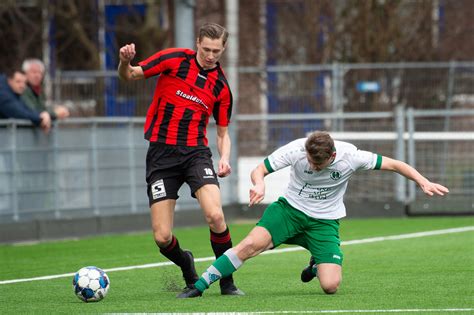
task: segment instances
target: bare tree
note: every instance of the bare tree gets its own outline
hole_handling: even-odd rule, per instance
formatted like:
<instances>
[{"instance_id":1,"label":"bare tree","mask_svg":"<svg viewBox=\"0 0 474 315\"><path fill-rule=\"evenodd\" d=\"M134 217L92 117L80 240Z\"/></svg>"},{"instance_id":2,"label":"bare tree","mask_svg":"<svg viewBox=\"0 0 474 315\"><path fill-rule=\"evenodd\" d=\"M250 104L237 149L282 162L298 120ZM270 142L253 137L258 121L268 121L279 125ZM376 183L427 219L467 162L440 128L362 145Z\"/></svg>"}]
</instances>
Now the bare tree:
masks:
<instances>
[{"instance_id":1,"label":"bare tree","mask_svg":"<svg viewBox=\"0 0 474 315\"><path fill-rule=\"evenodd\" d=\"M60 1L50 2L49 9L54 19L54 24L53 28L55 33L53 40L57 42L56 52L59 60L58 65L61 69L74 70L78 69L85 70L96 70L101 69L98 40L97 36L98 24L98 10L95 2L75 0L77 1Z\"/></svg>"},{"instance_id":2,"label":"bare tree","mask_svg":"<svg viewBox=\"0 0 474 315\"><path fill-rule=\"evenodd\" d=\"M472 0L303 0L239 0L239 62L241 66L265 67L269 65L354 63L474 60L473 22L474 4ZM97 5L104 2L90 0L50 1L46 0L28 1L3 0L0 5L0 53L0 73L11 67L18 67L26 57L50 58L43 55L43 45L50 45L53 70L98 70L103 68L100 49L106 46L109 65L118 62L117 53L120 46L133 41L137 46L136 60L142 60L159 50L173 45L173 20L174 0L113 1L114 4L122 4L123 11L112 18L109 11L105 15ZM448 72L442 70L426 73L415 71L361 69L344 73L345 110L390 110L394 104L404 103L421 108L425 106L442 107L447 101ZM261 78L261 74L240 74L240 98L247 97L238 110L243 114L263 110L258 97L268 94L267 103L282 112L294 111L297 106L319 112L333 109L326 100L321 82L329 78L329 72L295 74L282 74ZM201 0L195 2L195 29L205 22L216 22L225 25L225 0ZM377 94L362 94L355 88L359 81L376 81L382 84L386 92ZM112 36L107 45L101 45L101 30ZM44 28L50 28L49 43L42 43ZM45 11L49 12L47 18L43 18ZM279 103L270 103L276 99Z\"/></svg>"},{"instance_id":3,"label":"bare tree","mask_svg":"<svg viewBox=\"0 0 474 315\"><path fill-rule=\"evenodd\" d=\"M45 27L50 27L50 43L57 68L64 70L97 70L101 68L99 37L100 19L100 12L97 1L84 1L80 0L62 1L46 1L40 0L35 2L24 2L8 1L0 3L0 40L6 44L1 46L0 51L3 57L0 63L0 72L11 66L21 64L22 60L28 57L43 58L42 44L42 33ZM143 3L145 14L141 14L135 9L136 5L128 5L125 13L117 18L116 26L102 25L105 31L112 31L116 34L114 50L126 42L134 41L140 45L140 55L146 56L168 45L170 39L168 25L164 29L160 22L160 16L168 17L168 12L163 12L163 8L167 9L169 0L155 1L147 0ZM47 10L49 20L43 21L42 16L43 10ZM42 25L45 21L48 25ZM110 53L116 54L116 51Z\"/></svg>"},{"instance_id":4,"label":"bare tree","mask_svg":"<svg viewBox=\"0 0 474 315\"><path fill-rule=\"evenodd\" d=\"M0 72L4 72L9 68L19 68L24 58L29 57L41 56L41 11L39 7L31 6L20 7L15 1L5 1L0 4L0 41L3 45L0 45L0 53L2 57L0 60Z\"/></svg>"},{"instance_id":5,"label":"bare tree","mask_svg":"<svg viewBox=\"0 0 474 315\"><path fill-rule=\"evenodd\" d=\"M122 45L133 42L137 47L137 53L136 60L140 60L150 56L157 51L165 48L169 46L172 40L171 36L172 34L170 27L169 18L170 14L169 9L169 1L160 0L162 1L145 0L146 9L143 15L133 6L129 6L128 14L120 16L112 29L116 35L114 51L118 54L118 50ZM160 24L160 16L165 18ZM113 26L107 26L109 29Z\"/></svg>"}]
</instances>

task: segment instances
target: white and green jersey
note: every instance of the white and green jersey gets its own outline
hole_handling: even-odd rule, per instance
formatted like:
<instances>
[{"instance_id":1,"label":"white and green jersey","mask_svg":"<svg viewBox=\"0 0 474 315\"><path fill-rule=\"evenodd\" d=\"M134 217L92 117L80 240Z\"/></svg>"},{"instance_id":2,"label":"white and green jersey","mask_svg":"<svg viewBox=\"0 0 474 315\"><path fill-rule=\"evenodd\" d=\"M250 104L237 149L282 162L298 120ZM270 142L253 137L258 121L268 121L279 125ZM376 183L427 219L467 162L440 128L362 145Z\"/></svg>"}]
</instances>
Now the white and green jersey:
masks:
<instances>
[{"instance_id":1,"label":"white and green jersey","mask_svg":"<svg viewBox=\"0 0 474 315\"><path fill-rule=\"evenodd\" d=\"M290 181L284 196L291 205L311 217L319 219L338 219L346 216L346 211L343 199L349 179L354 172L358 170L364 170L379 169L382 161L382 156L366 151L359 150L353 145L349 143L340 141L334 141L336 150L336 156L334 161L327 167L320 171L312 170L306 156L305 146L306 138L302 138L293 141L277 150L267 157L264 161L265 166L270 173L291 165L291 170Z\"/></svg>"}]
</instances>

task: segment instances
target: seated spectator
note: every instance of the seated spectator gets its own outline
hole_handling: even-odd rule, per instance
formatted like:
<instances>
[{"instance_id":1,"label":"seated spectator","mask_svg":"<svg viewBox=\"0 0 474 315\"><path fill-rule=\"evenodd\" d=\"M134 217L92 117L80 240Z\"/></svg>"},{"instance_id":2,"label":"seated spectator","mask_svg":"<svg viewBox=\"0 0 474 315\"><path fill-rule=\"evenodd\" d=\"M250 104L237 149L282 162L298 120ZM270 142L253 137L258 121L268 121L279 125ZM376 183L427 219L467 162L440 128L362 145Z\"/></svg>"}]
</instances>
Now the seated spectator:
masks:
<instances>
[{"instance_id":1,"label":"seated spectator","mask_svg":"<svg viewBox=\"0 0 474 315\"><path fill-rule=\"evenodd\" d=\"M31 108L39 112L46 111L50 114L52 120L68 118L70 114L68 108L57 104L52 110L47 110L45 103L45 99L42 87L42 83L45 75L45 67L43 62L38 59L26 59L22 65L22 70L25 72L27 80L27 86L25 91L21 97L25 104Z\"/></svg>"},{"instance_id":2,"label":"seated spectator","mask_svg":"<svg viewBox=\"0 0 474 315\"><path fill-rule=\"evenodd\" d=\"M22 72L18 70L12 70L7 73L7 75L0 75L0 119L16 118L17 119L27 119L32 121L36 126L40 126L46 134L49 132L51 125L51 121L49 113L45 111L39 112L31 109L19 98L26 88L26 75Z\"/></svg>"}]
</instances>

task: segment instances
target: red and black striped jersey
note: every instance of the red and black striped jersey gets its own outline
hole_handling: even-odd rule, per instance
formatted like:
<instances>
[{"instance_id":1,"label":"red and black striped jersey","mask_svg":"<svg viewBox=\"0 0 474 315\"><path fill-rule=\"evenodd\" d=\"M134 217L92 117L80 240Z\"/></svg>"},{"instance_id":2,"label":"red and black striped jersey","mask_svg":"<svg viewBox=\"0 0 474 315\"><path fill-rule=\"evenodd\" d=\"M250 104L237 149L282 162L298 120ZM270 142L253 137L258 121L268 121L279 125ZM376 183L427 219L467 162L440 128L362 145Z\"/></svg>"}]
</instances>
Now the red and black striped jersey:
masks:
<instances>
[{"instance_id":1,"label":"red and black striped jersey","mask_svg":"<svg viewBox=\"0 0 474 315\"><path fill-rule=\"evenodd\" d=\"M227 80L219 63L214 69L205 70L198 64L195 50L176 48L161 50L144 61L139 62L146 78L159 75L154 94L153 100L148 110L144 128L145 138L151 142L157 142L172 145L195 146L208 146L206 127L212 114L218 126L229 126L232 109L232 95Z\"/></svg>"}]
</instances>

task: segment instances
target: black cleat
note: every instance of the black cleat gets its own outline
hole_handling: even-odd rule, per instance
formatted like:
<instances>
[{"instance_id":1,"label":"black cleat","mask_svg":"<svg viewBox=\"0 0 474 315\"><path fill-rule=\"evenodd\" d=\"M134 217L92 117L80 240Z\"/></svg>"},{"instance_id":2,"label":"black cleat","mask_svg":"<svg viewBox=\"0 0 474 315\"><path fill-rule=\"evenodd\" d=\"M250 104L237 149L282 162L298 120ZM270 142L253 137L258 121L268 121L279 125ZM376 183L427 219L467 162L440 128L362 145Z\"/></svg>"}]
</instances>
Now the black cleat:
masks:
<instances>
[{"instance_id":1,"label":"black cleat","mask_svg":"<svg viewBox=\"0 0 474 315\"><path fill-rule=\"evenodd\" d=\"M221 295L229 295L242 296L246 294L241 290L237 288L233 282L229 282L222 285L221 286Z\"/></svg>"},{"instance_id":2,"label":"black cleat","mask_svg":"<svg viewBox=\"0 0 474 315\"><path fill-rule=\"evenodd\" d=\"M316 277L313 273L313 266L315 265L315 261L313 256L312 255L309 262L309 266L306 267L301 273L301 281L305 283L310 281Z\"/></svg>"},{"instance_id":3,"label":"black cleat","mask_svg":"<svg viewBox=\"0 0 474 315\"><path fill-rule=\"evenodd\" d=\"M194 284L199 278L197 275L195 268L193 255L192 255L191 251L187 250L184 250L184 254L185 256L187 261L185 265L181 267L183 277L186 283L186 287L192 289L194 288Z\"/></svg>"},{"instance_id":4,"label":"black cleat","mask_svg":"<svg viewBox=\"0 0 474 315\"><path fill-rule=\"evenodd\" d=\"M177 298L193 298L202 296L202 292L201 292L193 286L192 288L186 287L181 293L177 295Z\"/></svg>"}]
</instances>

